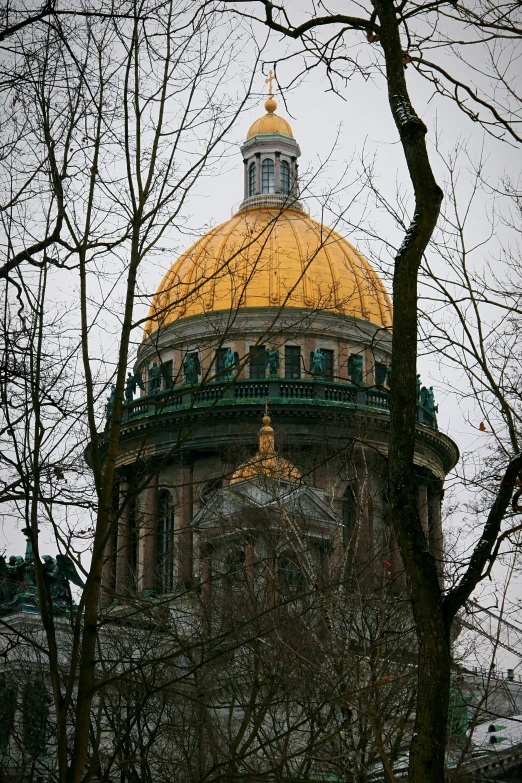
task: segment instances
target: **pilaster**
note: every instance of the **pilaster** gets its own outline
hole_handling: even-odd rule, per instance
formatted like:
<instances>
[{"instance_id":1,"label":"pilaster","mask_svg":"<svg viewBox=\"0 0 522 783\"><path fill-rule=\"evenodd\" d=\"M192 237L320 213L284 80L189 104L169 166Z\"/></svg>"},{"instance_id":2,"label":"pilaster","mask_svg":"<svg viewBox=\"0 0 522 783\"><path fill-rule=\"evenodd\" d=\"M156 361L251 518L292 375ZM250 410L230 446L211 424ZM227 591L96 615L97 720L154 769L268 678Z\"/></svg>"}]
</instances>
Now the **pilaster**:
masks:
<instances>
[{"instance_id":1,"label":"pilaster","mask_svg":"<svg viewBox=\"0 0 522 783\"><path fill-rule=\"evenodd\" d=\"M142 522L140 528L139 551L139 563L138 586L139 590L152 590L156 588L157 584L157 522L158 500L158 476L156 475L151 478L147 487L144 492L144 508Z\"/></svg>"},{"instance_id":2,"label":"pilaster","mask_svg":"<svg viewBox=\"0 0 522 783\"><path fill-rule=\"evenodd\" d=\"M124 595L128 593L131 585L129 555L129 541L131 530L131 524L132 510L131 505L127 498L129 488L129 484L121 482L119 486L119 517L117 523L116 566L116 580L115 591L117 595Z\"/></svg>"},{"instance_id":3,"label":"pilaster","mask_svg":"<svg viewBox=\"0 0 522 783\"><path fill-rule=\"evenodd\" d=\"M180 501L179 524L179 568L180 578L183 584L187 586L191 583L193 572L193 541L191 524L193 511L193 465L182 465L180 471Z\"/></svg>"}]
</instances>

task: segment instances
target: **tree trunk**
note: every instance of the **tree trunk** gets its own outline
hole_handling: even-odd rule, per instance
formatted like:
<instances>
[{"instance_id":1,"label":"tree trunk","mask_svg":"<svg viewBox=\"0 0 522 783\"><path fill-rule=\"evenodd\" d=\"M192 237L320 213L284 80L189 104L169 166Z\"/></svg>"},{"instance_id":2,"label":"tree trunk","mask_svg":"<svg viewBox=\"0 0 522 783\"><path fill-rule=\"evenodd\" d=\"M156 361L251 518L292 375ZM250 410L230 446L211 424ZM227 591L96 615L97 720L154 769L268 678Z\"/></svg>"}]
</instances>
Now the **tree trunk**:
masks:
<instances>
[{"instance_id":1,"label":"tree trunk","mask_svg":"<svg viewBox=\"0 0 522 783\"><path fill-rule=\"evenodd\" d=\"M443 194L432 172L425 141L426 127L416 114L410 101L404 74L403 56L399 27L393 0L373 0L381 28L381 41L385 56L390 108L399 133L415 194L415 213L395 261L393 292L394 315L392 349L394 369L391 392L389 471L389 486L392 517L408 576L419 645L418 672L418 698L413 740L410 750L409 780L413 783L441 783L444 779L444 765L450 670L449 630L445 624L435 562L422 529L417 506L414 474L417 350L417 296L418 272L424 252L437 222Z\"/></svg>"}]
</instances>

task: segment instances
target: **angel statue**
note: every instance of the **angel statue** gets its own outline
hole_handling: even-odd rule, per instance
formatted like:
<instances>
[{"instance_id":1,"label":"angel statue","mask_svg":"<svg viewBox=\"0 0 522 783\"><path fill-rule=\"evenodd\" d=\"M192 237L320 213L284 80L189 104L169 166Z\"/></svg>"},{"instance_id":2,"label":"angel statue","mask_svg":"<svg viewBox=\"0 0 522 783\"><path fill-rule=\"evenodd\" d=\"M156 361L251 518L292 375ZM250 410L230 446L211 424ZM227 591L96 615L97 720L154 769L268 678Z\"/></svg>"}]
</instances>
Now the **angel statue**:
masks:
<instances>
[{"instance_id":1,"label":"angel statue","mask_svg":"<svg viewBox=\"0 0 522 783\"><path fill-rule=\"evenodd\" d=\"M201 371L199 359L197 353L190 353L185 356L183 363L183 369L186 384L197 385L199 377Z\"/></svg>"},{"instance_id":2,"label":"angel statue","mask_svg":"<svg viewBox=\"0 0 522 783\"><path fill-rule=\"evenodd\" d=\"M79 587L83 587L84 584L77 571L72 560L67 556L58 553L55 558L48 555L43 555L44 567L49 583L51 598L55 601L64 601L70 604L71 600L69 581Z\"/></svg>"},{"instance_id":3,"label":"angel statue","mask_svg":"<svg viewBox=\"0 0 522 783\"><path fill-rule=\"evenodd\" d=\"M267 351L266 358L266 365L268 366L269 372L269 377L277 377L279 369L279 351L273 344L271 349Z\"/></svg>"},{"instance_id":4,"label":"angel statue","mask_svg":"<svg viewBox=\"0 0 522 783\"><path fill-rule=\"evenodd\" d=\"M106 416L107 424L109 425L112 416L116 394L116 387L113 383L111 386L111 391L109 396L107 399L106 410Z\"/></svg>"},{"instance_id":5,"label":"angel statue","mask_svg":"<svg viewBox=\"0 0 522 783\"><path fill-rule=\"evenodd\" d=\"M150 393L155 394L160 391L162 382L163 376L161 369L156 362L153 362L152 366L149 370L149 389Z\"/></svg>"},{"instance_id":6,"label":"angel statue","mask_svg":"<svg viewBox=\"0 0 522 783\"><path fill-rule=\"evenodd\" d=\"M125 394L125 398L127 402L132 402L138 387L142 390L145 391L145 386L142 378L141 373L137 372L133 374L129 372L126 381Z\"/></svg>"},{"instance_id":7,"label":"angel statue","mask_svg":"<svg viewBox=\"0 0 522 783\"><path fill-rule=\"evenodd\" d=\"M223 359L223 363L224 369L223 377L226 379L232 379L234 370L239 373L240 367L239 356L237 352L233 353L230 347L226 349Z\"/></svg>"},{"instance_id":8,"label":"angel statue","mask_svg":"<svg viewBox=\"0 0 522 783\"><path fill-rule=\"evenodd\" d=\"M317 350L310 353L310 372L315 376L324 376L324 364L325 354L321 348L317 348Z\"/></svg>"}]
</instances>

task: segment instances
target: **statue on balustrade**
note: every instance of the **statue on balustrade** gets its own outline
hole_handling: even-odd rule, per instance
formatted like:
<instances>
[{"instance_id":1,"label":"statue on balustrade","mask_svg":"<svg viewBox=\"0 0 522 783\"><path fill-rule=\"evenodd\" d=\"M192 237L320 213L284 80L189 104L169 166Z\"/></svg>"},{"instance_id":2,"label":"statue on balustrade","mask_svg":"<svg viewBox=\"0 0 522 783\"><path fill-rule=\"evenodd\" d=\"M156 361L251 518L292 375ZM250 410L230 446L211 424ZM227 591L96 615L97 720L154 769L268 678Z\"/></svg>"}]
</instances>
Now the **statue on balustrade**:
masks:
<instances>
[{"instance_id":1,"label":"statue on balustrade","mask_svg":"<svg viewBox=\"0 0 522 783\"><path fill-rule=\"evenodd\" d=\"M137 372L133 374L129 372L126 381L125 396L126 402L132 402L138 387L142 390L145 391L145 386L142 378L141 373Z\"/></svg>"},{"instance_id":2,"label":"statue on balustrade","mask_svg":"<svg viewBox=\"0 0 522 783\"><path fill-rule=\"evenodd\" d=\"M8 564L3 556L0 556L0 616L25 609L31 611L38 611L38 593L34 576L34 565L32 547L29 531L25 528L24 532L27 537L26 554L25 558L18 556L10 556ZM72 561L68 556L57 554L55 559L48 554L42 557L44 572L44 578L48 586L53 608L56 613L64 613L71 610L72 600L69 581L81 588L83 583Z\"/></svg>"},{"instance_id":3,"label":"statue on balustrade","mask_svg":"<svg viewBox=\"0 0 522 783\"><path fill-rule=\"evenodd\" d=\"M187 353L183 362L183 367L185 383L193 386L197 385L201 369L199 359L196 353Z\"/></svg>"},{"instance_id":4,"label":"statue on balustrade","mask_svg":"<svg viewBox=\"0 0 522 783\"><path fill-rule=\"evenodd\" d=\"M279 365L279 352L277 348L273 345L267 352L266 357L266 364L268 368L270 377L278 377Z\"/></svg>"},{"instance_id":5,"label":"statue on balustrade","mask_svg":"<svg viewBox=\"0 0 522 783\"><path fill-rule=\"evenodd\" d=\"M240 368L239 354L236 352L232 352L231 348L227 348L224 355L223 360L223 364L224 368L223 377L228 380L233 379L234 370L239 373Z\"/></svg>"},{"instance_id":6,"label":"statue on balustrade","mask_svg":"<svg viewBox=\"0 0 522 783\"><path fill-rule=\"evenodd\" d=\"M161 387L163 376L161 369L154 361L152 366L149 370L149 392L153 394L157 394L161 389Z\"/></svg>"},{"instance_id":7,"label":"statue on balustrade","mask_svg":"<svg viewBox=\"0 0 522 783\"><path fill-rule=\"evenodd\" d=\"M427 392L427 394L425 406L428 413L433 417L434 423L436 422L436 415L438 412L438 405L435 404L434 394L433 387L430 387Z\"/></svg>"},{"instance_id":8,"label":"statue on balustrade","mask_svg":"<svg viewBox=\"0 0 522 783\"><path fill-rule=\"evenodd\" d=\"M363 360L362 356L358 355L350 355L348 362L348 369L350 378L353 383L359 385L363 385Z\"/></svg>"},{"instance_id":9,"label":"statue on balustrade","mask_svg":"<svg viewBox=\"0 0 522 783\"><path fill-rule=\"evenodd\" d=\"M420 394L420 401L422 406L425 410L433 419L433 424L436 425L436 415L438 412L438 407L435 403L433 387L428 388L422 387Z\"/></svg>"},{"instance_id":10,"label":"statue on balustrade","mask_svg":"<svg viewBox=\"0 0 522 783\"><path fill-rule=\"evenodd\" d=\"M416 395L417 403L421 403L422 401L422 386L420 374L416 374Z\"/></svg>"},{"instance_id":11,"label":"statue on balustrade","mask_svg":"<svg viewBox=\"0 0 522 783\"><path fill-rule=\"evenodd\" d=\"M392 363L391 361L387 368L386 375L386 385L387 385L389 389L391 389L392 375Z\"/></svg>"},{"instance_id":12,"label":"statue on balustrade","mask_svg":"<svg viewBox=\"0 0 522 783\"><path fill-rule=\"evenodd\" d=\"M106 411L106 417L107 425L109 425L112 417L116 395L116 387L113 383L111 386L111 391L109 397L107 398Z\"/></svg>"},{"instance_id":13,"label":"statue on balustrade","mask_svg":"<svg viewBox=\"0 0 522 783\"><path fill-rule=\"evenodd\" d=\"M315 378L317 376L322 377L324 376L325 362L325 354L321 348L317 348L317 350L310 353L310 371Z\"/></svg>"}]
</instances>

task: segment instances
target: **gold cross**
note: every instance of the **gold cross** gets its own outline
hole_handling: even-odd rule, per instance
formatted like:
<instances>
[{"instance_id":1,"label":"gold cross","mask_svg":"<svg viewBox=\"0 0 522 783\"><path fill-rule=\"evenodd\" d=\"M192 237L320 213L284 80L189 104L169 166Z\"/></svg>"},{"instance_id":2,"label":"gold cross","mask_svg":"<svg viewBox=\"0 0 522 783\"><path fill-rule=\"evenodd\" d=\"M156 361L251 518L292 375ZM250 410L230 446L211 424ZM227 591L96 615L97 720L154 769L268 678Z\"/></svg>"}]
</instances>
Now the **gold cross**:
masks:
<instances>
[{"instance_id":1,"label":"gold cross","mask_svg":"<svg viewBox=\"0 0 522 783\"><path fill-rule=\"evenodd\" d=\"M269 74L267 79L265 80L265 84L269 84L269 98L273 98L273 92L272 83L274 79L275 78L272 70L269 70Z\"/></svg>"}]
</instances>

